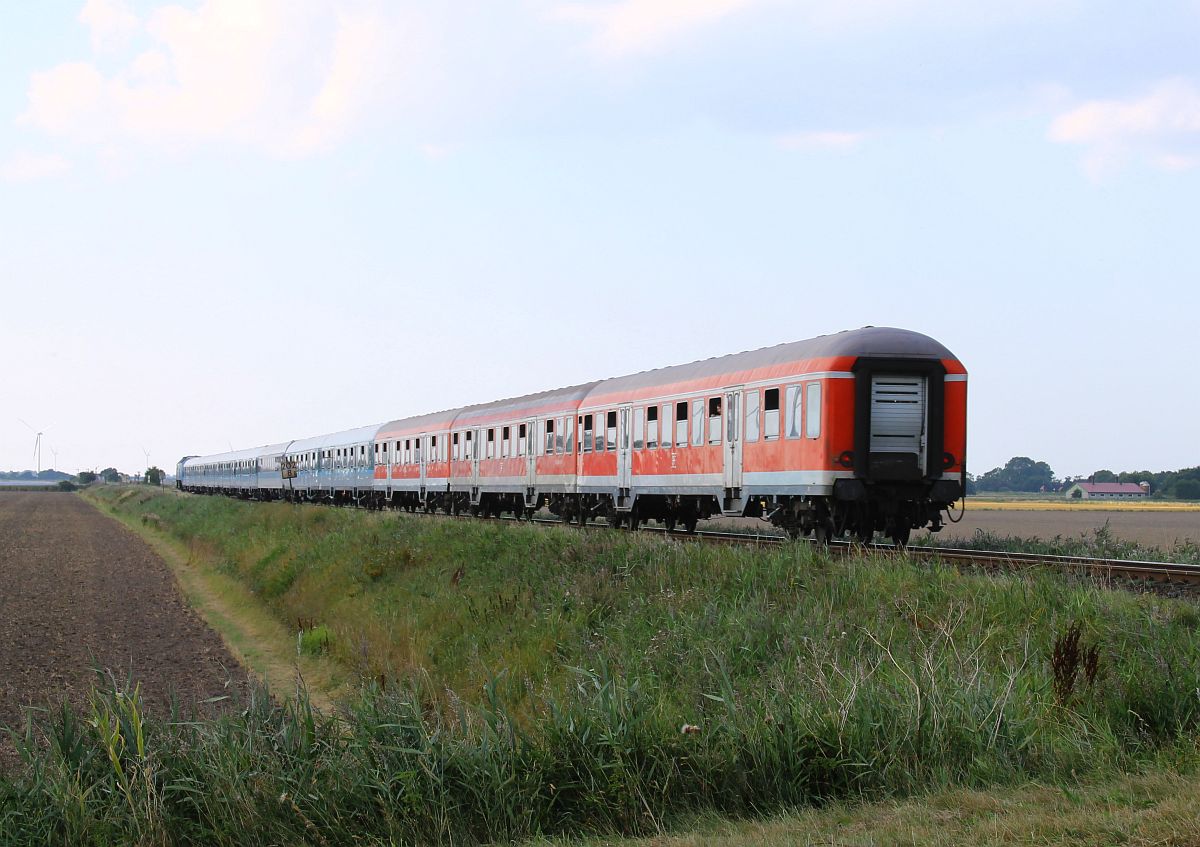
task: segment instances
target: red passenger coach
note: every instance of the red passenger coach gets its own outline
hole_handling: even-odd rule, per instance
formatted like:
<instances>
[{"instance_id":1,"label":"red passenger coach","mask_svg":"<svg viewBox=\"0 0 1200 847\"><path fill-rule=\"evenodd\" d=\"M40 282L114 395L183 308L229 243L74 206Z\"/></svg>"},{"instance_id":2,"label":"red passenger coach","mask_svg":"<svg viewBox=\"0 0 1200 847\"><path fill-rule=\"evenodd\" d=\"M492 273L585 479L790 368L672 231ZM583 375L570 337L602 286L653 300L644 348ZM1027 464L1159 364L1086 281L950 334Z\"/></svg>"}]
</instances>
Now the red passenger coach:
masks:
<instances>
[{"instance_id":1,"label":"red passenger coach","mask_svg":"<svg viewBox=\"0 0 1200 847\"><path fill-rule=\"evenodd\" d=\"M635 526L647 517L693 530L698 520L720 515L765 518L794 535L813 533L818 539L848 533L864 539L879 531L902 543L914 527L941 528L941 512L961 496L965 469L966 371L947 349L929 337L906 330L870 327L793 343L394 422L381 427L376 438L375 504L454 512L530 514L543 505L567 522L604 516L610 524Z\"/></svg>"}]
</instances>

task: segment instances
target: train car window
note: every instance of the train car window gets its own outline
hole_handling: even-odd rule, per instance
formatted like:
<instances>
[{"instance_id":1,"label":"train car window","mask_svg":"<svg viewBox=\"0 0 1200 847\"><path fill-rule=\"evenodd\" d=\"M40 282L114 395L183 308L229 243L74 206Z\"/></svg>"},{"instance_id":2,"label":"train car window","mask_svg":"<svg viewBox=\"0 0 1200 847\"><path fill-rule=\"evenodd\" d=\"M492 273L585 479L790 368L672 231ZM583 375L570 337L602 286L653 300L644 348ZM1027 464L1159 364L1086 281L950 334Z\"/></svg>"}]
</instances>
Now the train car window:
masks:
<instances>
[{"instance_id":1,"label":"train car window","mask_svg":"<svg viewBox=\"0 0 1200 847\"><path fill-rule=\"evenodd\" d=\"M490 459L495 458L495 428L487 429L486 444L486 449L485 458Z\"/></svg>"},{"instance_id":2,"label":"train car window","mask_svg":"<svg viewBox=\"0 0 1200 847\"><path fill-rule=\"evenodd\" d=\"M650 450L658 447L658 408L657 405L646 407L646 447Z\"/></svg>"},{"instance_id":3,"label":"train car window","mask_svg":"<svg viewBox=\"0 0 1200 847\"><path fill-rule=\"evenodd\" d=\"M708 399L709 433L709 444L720 444L722 440L722 398L718 397L714 397Z\"/></svg>"},{"instance_id":4,"label":"train car window","mask_svg":"<svg viewBox=\"0 0 1200 847\"><path fill-rule=\"evenodd\" d=\"M520 424L518 430L517 453L518 456L525 456L527 451L527 445L528 441L527 436L527 424Z\"/></svg>"},{"instance_id":5,"label":"train car window","mask_svg":"<svg viewBox=\"0 0 1200 847\"><path fill-rule=\"evenodd\" d=\"M615 450L617 446L617 411L609 411L606 416L607 450Z\"/></svg>"},{"instance_id":6,"label":"train car window","mask_svg":"<svg viewBox=\"0 0 1200 847\"><path fill-rule=\"evenodd\" d=\"M547 419L541 423L544 429L542 441L544 445L544 453L548 455L554 454L555 450L555 419Z\"/></svg>"},{"instance_id":7,"label":"train car window","mask_svg":"<svg viewBox=\"0 0 1200 847\"><path fill-rule=\"evenodd\" d=\"M703 399L696 398L692 403L692 446L699 446L704 444L705 403Z\"/></svg>"},{"instance_id":8,"label":"train car window","mask_svg":"<svg viewBox=\"0 0 1200 847\"><path fill-rule=\"evenodd\" d=\"M764 415L763 436L765 440L774 440L779 438L780 416L780 388L771 388L765 390L763 399Z\"/></svg>"},{"instance_id":9,"label":"train car window","mask_svg":"<svg viewBox=\"0 0 1200 847\"><path fill-rule=\"evenodd\" d=\"M475 455L473 436L473 431L468 430L465 435L465 458L469 460L473 460Z\"/></svg>"},{"instance_id":10,"label":"train car window","mask_svg":"<svg viewBox=\"0 0 1200 847\"><path fill-rule=\"evenodd\" d=\"M688 415L688 405L686 401L676 402L675 415L675 447L686 447L688 443L687 429Z\"/></svg>"},{"instance_id":11,"label":"train car window","mask_svg":"<svg viewBox=\"0 0 1200 847\"><path fill-rule=\"evenodd\" d=\"M439 440L437 435L430 436L430 447L428 453L428 457L427 461L437 461L440 456Z\"/></svg>"},{"instance_id":12,"label":"train car window","mask_svg":"<svg viewBox=\"0 0 1200 847\"><path fill-rule=\"evenodd\" d=\"M440 449L438 455L439 461L446 461L448 457L448 439L442 439L440 443Z\"/></svg>"},{"instance_id":13,"label":"train car window","mask_svg":"<svg viewBox=\"0 0 1200 847\"><path fill-rule=\"evenodd\" d=\"M582 453L591 453L593 446L593 415L589 414L581 417L581 431Z\"/></svg>"},{"instance_id":14,"label":"train car window","mask_svg":"<svg viewBox=\"0 0 1200 847\"><path fill-rule=\"evenodd\" d=\"M575 415L565 417L564 421L565 425L564 440L564 450L566 454L574 454L575 450L575 440L574 436L575 430Z\"/></svg>"},{"instance_id":15,"label":"train car window","mask_svg":"<svg viewBox=\"0 0 1200 847\"><path fill-rule=\"evenodd\" d=\"M798 383L787 387L787 439L795 439L800 438L801 430L801 387Z\"/></svg>"},{"instance_id":16,"label":"train car window","mask_svg":"<svg viewBox=\"0 0 1200 847\"><path fill-rule=\"evenodd\" d=\"M639 406L634 412L633 443L633 449L640 450L645 447L645 410Z\"/></svg>"},{"instance_id":17,"label":"train car window","mask_svg":"<svg viewBox=\"0 0 1200 847\"><path fill-rule=\"evenodd\" d=\"M814 439L820 437L821 391L821 384L817 382L807 383L806 390L806 416L805 431L806 437Z\"/></svg>"},{"instance_id":18,"label":"train car window","mask_svg":"<svg viewBox=\"0 0 1200 847\"><path fill-rule=\"evenodd\" d=\"M461 450L460 433L452 433L452 456L455 461L461 460Z\"/></svg>"},{"instance_id":19,"label":"train car window","mask_svg":"<svg viewBox=\"0 0 1200 847\"><path fill-rule=\"evenodd\" d=\"M507 457L511 456L511 436L510 427L507 426L502 428L502 432L501 457Z\"/></svg>"},{"instance_id":20,"label":"train car window","mask_svg":"<svg viewBox=\"0 0 1200 847\"><path fill-rule=\"evenodd\" d=\"M554 453L558 454L562 454L566 452L565 448L564 431L564 417L557 417L555 421Z\"/></svg>"},{"instance_id":21,"label":"train car window","mask_svg":"<svg viewBox=\"0 0 1200 847\"><path fill-rule=\"evenodd\" d=\"M745 391L745 423L744 442L753 443L758 441L759 429L760 395L758 389Z\"/></svg>"}]
</instances>

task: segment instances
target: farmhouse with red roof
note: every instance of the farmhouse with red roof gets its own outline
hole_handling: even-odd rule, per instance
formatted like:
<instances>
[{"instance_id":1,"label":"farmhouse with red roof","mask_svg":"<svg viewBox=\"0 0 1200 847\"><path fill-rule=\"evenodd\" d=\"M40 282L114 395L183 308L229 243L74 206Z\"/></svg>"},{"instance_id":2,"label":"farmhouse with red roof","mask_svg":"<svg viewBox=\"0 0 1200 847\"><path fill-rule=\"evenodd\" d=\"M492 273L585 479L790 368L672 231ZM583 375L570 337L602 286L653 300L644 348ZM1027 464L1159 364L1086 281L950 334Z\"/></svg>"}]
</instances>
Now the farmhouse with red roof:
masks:
<instances>
[{"instance_id":1,"label":"farmhouse with red roof","mask_svg":"<svg viewBox=\"0 0 1200 847\"><path fill-rule=\"evenodd\" d=\"M1068 488L1065 493L1066 497L1074 499L1125 499L1144 498L1149 495L1149 482L1134 483L1106 482L1101 483L1087 482L1077 482Z\"/></svg>"}]
</instances>

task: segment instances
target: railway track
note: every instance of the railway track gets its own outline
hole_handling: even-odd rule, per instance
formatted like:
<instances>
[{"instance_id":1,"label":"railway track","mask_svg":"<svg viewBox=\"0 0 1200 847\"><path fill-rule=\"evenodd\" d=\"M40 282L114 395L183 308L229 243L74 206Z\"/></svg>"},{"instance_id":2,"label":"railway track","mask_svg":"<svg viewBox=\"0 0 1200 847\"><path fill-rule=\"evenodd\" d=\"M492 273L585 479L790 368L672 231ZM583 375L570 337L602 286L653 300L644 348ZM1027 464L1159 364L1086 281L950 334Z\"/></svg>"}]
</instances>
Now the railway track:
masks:
<instances>
[{"instance_id":1,"label":"railway track","mask_svg":"<svg viewBox=\"0 0 1200 847\"><path fill-rule=\"evenodd\" d=\"M1122 580L1162 587L1195 590L1200 586L1200 565L1149 561L1137 561L1044 554L911 545L902 549L890 544L864 543L836 540L829 542L830 551L843 555L865 552L875 555L902 555L923 560L935 560L960 566L1013 570L1035 569L1040 568L1088 576L1093 578ZM691 534L658 527L641 527L636 532L656 533L672 538L696 543L757 546L761 547L782 545L790 541L780 535L743 532L701 531ZM532 522L538 524L564 526L560 521L535 518ZM591 528L605 529L601 523ZM511 517L496 520L517 520Z\"/></svg>"}]
</instances>

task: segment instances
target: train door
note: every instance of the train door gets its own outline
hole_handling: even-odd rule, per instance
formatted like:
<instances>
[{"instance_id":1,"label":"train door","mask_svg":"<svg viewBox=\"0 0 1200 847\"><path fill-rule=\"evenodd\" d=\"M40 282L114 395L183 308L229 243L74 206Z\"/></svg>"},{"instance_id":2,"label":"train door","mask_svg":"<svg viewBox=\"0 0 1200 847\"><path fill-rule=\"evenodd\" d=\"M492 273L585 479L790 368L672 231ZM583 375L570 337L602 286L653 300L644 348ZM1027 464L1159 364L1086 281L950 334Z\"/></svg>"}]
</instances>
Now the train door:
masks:
<instances>
[{"instance_id":1,"label":"train door","mask_svg":"<svg viewBox=\"0 0 1200 847\"><path fill-rule=\"evenodd\" d=\"M743 460L742 451L741 412L743 392L742 386L726 391L725 408L726 448L724 452L724 486L730 494L732 490L740 489L742 485L742 468Z\"/></svg>"},{"instance_id":2,"label":"train door","mask_svg":"<svg viewBox=\"0 0 1200 847\"><path fill-rule=\"evenodd\" d=\"M429 457L430 440L428 435L423 434L417 437L416 442L418 446L419 472L419 494L420 500L424 501L426 496L427 468Z\"/></svg>"},{"instance_id":3,"label":"train door","mask_svg":"<svg viewBox=\"0 0 1200 847\"><path fill-rule=\"evenodd\" d=\"M536 458L538 450L537 425L536 419L529 419L526 423L527 437L525 441L527 468L526 486L531 490L536 487Z\"/></svg>"},{"instance_id":4,"label":"train door","mask_svg":"<svg viewBox=\"0 0 1200 847\"><path fill-rule=\"evenodd\" d=\"M869 446L871 454L890 454L894 457L901 457L910 468L909 475L920 478L926 465L927 435L927 385L925 376L913 375L876 374L871 377L870 439Z\"/></svg>"},{"instance_id":5,"label":"train door","mask_svg":"<svg viewBox=\"0 0 1200 847\"><path fill-rule=\"evenodd\" d=\"M478 502L480 454L484 448L484 443L481 439L485 436L485 430L478 428L468 432L473 433L467 447L471 452L471 496L472 502Z\"/></svg>"},{"instance_id":6,"label":"train door","mask_svg":"<svg viewBox=\"0 0 1200 847\"><path fill-rule=\"evenodd\" d=\"M624 490L631 488L632 471L631 466L631 443L630 428L632 416L632 407L627 405L619 407L618 414L617 454L617 465L618 487ZM620 494L624 496L625 490Z\"/></svg>"}]
</instances>

